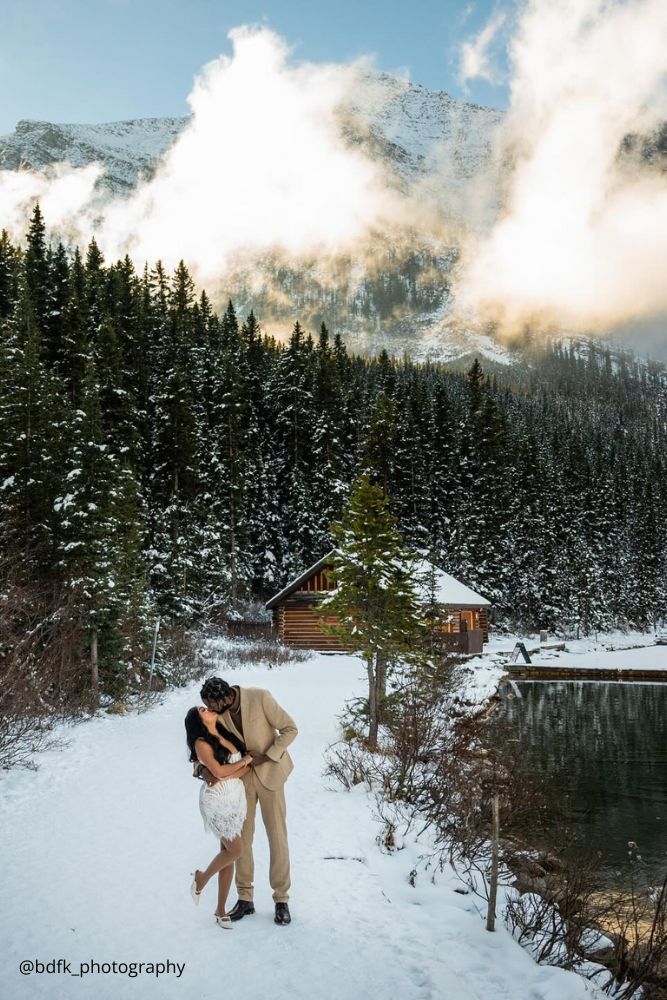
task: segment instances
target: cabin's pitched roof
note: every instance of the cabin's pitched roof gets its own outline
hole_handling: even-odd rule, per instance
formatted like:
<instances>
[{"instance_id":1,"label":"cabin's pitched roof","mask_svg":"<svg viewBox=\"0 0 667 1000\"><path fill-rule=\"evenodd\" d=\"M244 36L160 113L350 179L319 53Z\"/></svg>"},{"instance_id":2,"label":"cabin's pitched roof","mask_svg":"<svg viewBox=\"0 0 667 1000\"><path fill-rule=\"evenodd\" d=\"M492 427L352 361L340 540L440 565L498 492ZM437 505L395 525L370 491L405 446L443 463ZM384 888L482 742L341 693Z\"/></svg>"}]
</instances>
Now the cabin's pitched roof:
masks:
<instances>
[{"instance_id":1,"label":"cabin's pitched roof","mask_svg":"<svg viewBox=\"0 0 667 1000\"><path fill-rule=\"evenodd\" d=\"M301 574L290 582L277 594L266 603L265 607L270 610L279 604L292 593L298 589L310 576L318 572L326 566L331 564L334 554L334 550L331 550L324 556Z\"/></svg>"},{"instance_id":2,"label":"cabin's pitched roof","mask_svg":"<svg viewBox=\"0 0 667 1000\"><path fill-rule=\"evenodd\" d=\"M436 567L424 559L416 562L416 573L420 583L420 588L424 599L430 599L433 584L433 593L436 603L446 606L458 608L471 608L488 607L492 603L458 580ZM277 594L266 603L266 608L272 610L299 588L311 576L331 564L334 554L332 550L290 582ZM431 580L430 575L434 570L436 576Z\"/></svg>"}]
</instances>

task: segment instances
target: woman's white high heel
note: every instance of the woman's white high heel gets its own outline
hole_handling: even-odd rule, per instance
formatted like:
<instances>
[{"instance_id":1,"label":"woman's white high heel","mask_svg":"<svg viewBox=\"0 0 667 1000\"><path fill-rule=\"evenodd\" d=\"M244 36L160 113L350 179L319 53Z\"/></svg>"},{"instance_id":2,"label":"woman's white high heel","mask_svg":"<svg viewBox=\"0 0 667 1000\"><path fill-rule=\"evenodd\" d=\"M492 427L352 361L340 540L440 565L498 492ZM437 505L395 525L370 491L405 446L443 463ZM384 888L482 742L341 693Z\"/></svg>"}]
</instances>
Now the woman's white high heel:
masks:
<instances>
[{"instance_id":1,"label":"woman's white high heel","mask_svg":"<svg viewBox=\"0 0 667 1000\"><path fill-rule=\"evenodd\" d=\"M216 915L215 919L218 926L224 929L233 929L233 924L231 920L230 916L226 915L223 917Z\"/></svg>"},{"instance_id":2,"label":"woman's white high heel","mask_svg":"<svg viewBox=\"0 0 667 1000\"><path fill-rule=\"evenodd\" d=\"M196 887L196 880L194 877L190 889L191 896L195 905L199 905L201 895L201 891L198 891Z\"/></svg>"}]
</instances>

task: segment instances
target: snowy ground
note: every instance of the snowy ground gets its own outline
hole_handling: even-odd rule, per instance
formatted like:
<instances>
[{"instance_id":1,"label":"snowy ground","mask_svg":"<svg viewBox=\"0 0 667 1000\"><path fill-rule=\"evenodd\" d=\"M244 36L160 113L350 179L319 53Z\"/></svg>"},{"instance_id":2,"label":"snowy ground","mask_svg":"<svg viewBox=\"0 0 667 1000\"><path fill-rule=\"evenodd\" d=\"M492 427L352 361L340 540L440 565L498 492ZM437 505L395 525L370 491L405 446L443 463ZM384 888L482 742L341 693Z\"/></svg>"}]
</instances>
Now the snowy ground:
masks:
<instances>
[{"instance_id":1,"label":"snowy ground","mask_svg":"<svg viewBox=\"0 0 667 1000\"><path fill-rule=\"evenodd\" d=\"M579 667L607 669L667 670L667 646L654 644L651 639L651 645L638 648L621 647L611 650L602 646L596 648L581 650L577 649L575 644L566 643L566 650L562 652L551 651L534 655L533 660L537 663L552 664L559 667L575 668Z\"/></svg>"},{"instance_id":2,"label":"snowy ground","mask_svg":"<svg viewBox=\"0 0 667 1000\"><path fill-rule=\"evenodd\" d=\"M575 974L536 965L502 928L493 934L486 933L476 898L455 893L453 879L441 876L435 885L422 873L412 888L407 877L418 861L421 847L413 842L392 856L382 853L376 843L378 825L365 792L329 789L322 774L324 748L339 735L336 719L347 697L364 692L360 662L347 656L317 656L273 671L245 667L233 675L234 682L268 687L296 719L300 732L292 748L296 767L286 786L293 873L291 927L273 925L265 839L259 819L256 837L256 914L226 932L215 926L213 886L196 909L189 896L190 872L206 864L215 851L215 842L203 832L197 805L199 785L191 777L185 751L182 717L197 700L197 687L170 693L161 705L142 715L101 716L70 730L68 748L43 754L38 772L11 772L0 777L0 830L4 868L0 898L0 977L2 995L12 1000L48 996L54 1000L149 998L290 997L294 1000L361 1000L390 996L410 1000L571 1000L592 996L591 986ZM64 959L77 974L80 963L186 963L181 974L92 973L80 978L69 973L21 975L20 961ZM496 667L479 671L490 685Z\"/></svg>"},{"instance_id":3,"label":"snowy ground","mask_svg":"<svg viewBox=\"0 0 667 1000\"><path fill-rule=\"evenodd\" d=\"M558 650L548 647L563 641L560 637L550 636L545 646L541 646L538 635L500 635L491 633L490 641L484 648L484 655L471 660L470 664L474 667L469 686L470 695L474 700L484 701L494 690L508 665L511 652L517 642L523 642L529 652L533 664L572 668L667 670L667 645L656 645L654 632L616 632L602 634L597 638L571 639L565 640L565 650Z\"/></svg>"}]
</instances>

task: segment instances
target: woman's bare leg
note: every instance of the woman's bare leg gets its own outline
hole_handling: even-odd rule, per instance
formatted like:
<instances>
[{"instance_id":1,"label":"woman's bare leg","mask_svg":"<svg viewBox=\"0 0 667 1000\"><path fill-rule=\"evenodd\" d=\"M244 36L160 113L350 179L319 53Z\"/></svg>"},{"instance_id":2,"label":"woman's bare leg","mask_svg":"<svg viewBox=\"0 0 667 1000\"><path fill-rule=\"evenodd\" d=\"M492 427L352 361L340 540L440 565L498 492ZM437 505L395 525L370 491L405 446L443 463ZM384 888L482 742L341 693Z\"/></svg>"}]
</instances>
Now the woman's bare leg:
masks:
<instances>
[{"instance_id":1,"label":"woman's bare leg","mask_svg":"<svg viewBox=\"0 0 667 1000\"><path fill-rule=\"evenodd\" d=\"M218 872L218 903L215 912L215 916L226 916L226 905L234 873L234 868L231 864Z\"/></svg>"},{"instance_id":2,"label":"woman's bare leg","mask_svg":"<svg viewBox=\"0 0 667 1000\"><path fill-rule=\"evenodd\" d=\"M203 872L199 870L195 870L195 882L197 892L201 892L211 878L228 867L231 873L234 863L242 853L242 844L240 836L234 840L226 842L221 841L221 850L213 859L209 865Z\"/></svg>"}]
</instances>

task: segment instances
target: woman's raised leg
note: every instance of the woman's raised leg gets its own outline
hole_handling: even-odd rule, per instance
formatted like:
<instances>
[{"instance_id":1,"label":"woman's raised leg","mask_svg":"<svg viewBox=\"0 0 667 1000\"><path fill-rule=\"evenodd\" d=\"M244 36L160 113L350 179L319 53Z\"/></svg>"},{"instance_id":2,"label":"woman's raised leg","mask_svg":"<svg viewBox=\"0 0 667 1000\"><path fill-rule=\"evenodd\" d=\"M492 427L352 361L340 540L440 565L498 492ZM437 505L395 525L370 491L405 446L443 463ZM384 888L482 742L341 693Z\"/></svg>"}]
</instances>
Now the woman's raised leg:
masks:
<instances>
[{"instance_id":1,"label":"woman's raised leg","mask_svg":"<svg viewBox=\"0 0 667 1000\"><path fill-rule=\"evenodd\" d=\"M230 875L230 881L234 862L241 856L242 850L242 842L240 836L234 840L226 842L221 841L221 850L212 860L208 867L203 871L195 870L195 882L197 892L201 892L211 878L220 872L229 869Z\"/></svg>"}]
</instances>

